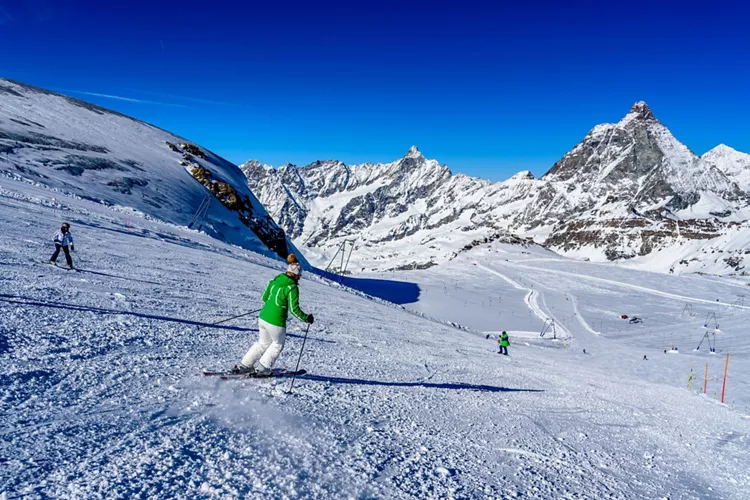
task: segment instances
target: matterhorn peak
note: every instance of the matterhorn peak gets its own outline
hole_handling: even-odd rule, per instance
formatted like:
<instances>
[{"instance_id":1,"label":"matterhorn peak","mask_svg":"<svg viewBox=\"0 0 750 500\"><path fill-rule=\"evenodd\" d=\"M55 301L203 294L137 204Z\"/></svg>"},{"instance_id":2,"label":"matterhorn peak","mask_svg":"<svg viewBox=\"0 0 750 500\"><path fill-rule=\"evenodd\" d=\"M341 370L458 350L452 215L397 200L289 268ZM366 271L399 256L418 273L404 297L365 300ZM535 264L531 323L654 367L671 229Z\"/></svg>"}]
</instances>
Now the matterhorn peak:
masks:
<instances>
[{"instance_id":1,"label":"matterhorn peak","mask_svg":"<svg viewBox=\"0 0 750 500\"><path fill-rule=\"evenodd\" d=\"M637 101L631 108L627 114L618 124L618 126L623 127L633 123L642 123L648 121L657 121L648 105L643 101Z\"/></svg>"},{"instance_id":2,"label":"matterhorn peak","mask_svg":"<svg viewBox=\"0 0 750 500\"><path fill-rule=\"evenodd\" d=\"M649 107L646 102L642 101L638 101L630 108L629 114L633 114L637 116L636 117L644 120L649 119L655 119L654 115Z\"/></svg>"},{"instance_id":3,"label":"matterhorn peak","mask_svg":"<svg viewBox=\"0 0 750 500\"><path fill-rule=\"evenodd\" d=\"M418 149L416 145L412 145L414 146L411 146L407 153L406 152L405 158L424 158L422 154Z\"/></svg>"}]
</instances>

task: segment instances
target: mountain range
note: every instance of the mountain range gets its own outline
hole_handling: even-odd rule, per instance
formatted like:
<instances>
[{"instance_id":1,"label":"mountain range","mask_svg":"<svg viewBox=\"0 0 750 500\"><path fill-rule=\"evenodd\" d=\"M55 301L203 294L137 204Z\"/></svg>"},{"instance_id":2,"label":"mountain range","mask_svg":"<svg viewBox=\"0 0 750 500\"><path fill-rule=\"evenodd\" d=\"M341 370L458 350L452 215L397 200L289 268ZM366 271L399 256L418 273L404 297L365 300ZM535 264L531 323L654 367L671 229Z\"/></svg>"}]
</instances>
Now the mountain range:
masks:
<instances>
[{"instance_id":1,"label":"mountain range","mask_svg":"<svg viewBox=\"0 0 750 500\"><path fill-rule=\"evenodd\" d=\"M615 261L631 266L666 272L742 273L745 269L745 253L750 215L750 156L721 145L699 157L673 136L644 102L637 102L618 123L596 125L583 139L538 180L528 171L519 172L506 181L494 183L461 174L455 174L435 160L427 159L413 146L404 157L391 163L348 165L336 160L317 161L304 167L288 164L276 168L251 160L240 166L248 179L248 185L287 234L314 261L323 266L342 246L351 245L350 271L375 271L431 267L487 242L502 239L525 244L533 242L572 257L596 261Z\"/></svg>"},{"instance_id":2,"label":"mountain range","mask_svg":"<svg viewBox=\"0 0 750 500\"><path fill-rule=\"evenodd\" d=\"M504 181L495 183L453 172L436 160L426 159L415 146L396 162L348 165L336 160L317 161L304 167L287 164L276 168L251 160L239 167L200 146L154 126L92 104L18 82L0 78L0 175L50 188L50 204L63 204L54 193L61 192L95 200L112 208L203 231L215 238L278 258L298 249L314 263L324 268L345 249L347 258L337 259L333 267L347 267L352 272L428 268L493 241L541 245L566 256L664 272L746 273L750 241L750 156L722 144L699 157L678 141L643 102L636 103L619 123L597 125L539 179L524 170Z\"/></svg>"}]
</instances>

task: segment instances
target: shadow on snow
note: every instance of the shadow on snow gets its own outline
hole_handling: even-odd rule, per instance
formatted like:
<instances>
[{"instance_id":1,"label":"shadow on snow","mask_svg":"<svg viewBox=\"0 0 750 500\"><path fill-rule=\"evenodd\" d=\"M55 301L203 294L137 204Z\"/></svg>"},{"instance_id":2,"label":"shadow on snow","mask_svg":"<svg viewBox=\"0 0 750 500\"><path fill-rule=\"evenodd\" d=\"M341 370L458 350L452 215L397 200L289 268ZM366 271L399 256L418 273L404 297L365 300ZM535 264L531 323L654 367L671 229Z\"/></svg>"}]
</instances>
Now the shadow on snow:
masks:
<instances>
[{"instance_id":1,"label":"shadow on snow","mask_svg":"<svg viewBox=\"0 0 750 500\"><path fill-rule=\"evenodd\" d=\"M202 327L209 327L219 329L241 331L258 331L258 328L246 328L212 324L203 322L152 314L123 310L103 308L91 306L85 306L60 302L44 301L29 297L5 294L0 294L0 301L20 305L25 305L48 308L65 309L74 311L87 312L108 315L124 315L169 322L173 322Z\"/></svg>"},{"instance_id":2,"label":"shadow on snow","mask_svg":"<svg viewBox=\"0 0 750 500\"><path fill-rule=\"evenodd\" d=\"M122 276L86 269L75 268L77 272L87 273L101 276L120 279L142 283L146 284L150 284L162 286L163 284L158 282L140 279Z\"/></svg>"},{"instance_id":3,"label":"shadow on snow","mask_svg":"<svg viewBox=\"0 0 750 500\"><path fill-rule=\"evenodd\" d=\"M177 236L177 235L164 232L152 231L145 228L138 228L120 229L113 227L109 227L88 221L72 218L71 222L81 226L85 226L101 230L133 237L133 236L178 245L187 248L204 250L210 247L194 241Z\"/></svg>"},{"instance_id":4,"label":"shadow on snow","mask_svg":"<svg viewBox=\"0 0 750 500\"><path fill-rule=\"evenodd\" d=\"M325 278L366 294L375 297L400 305L417 302L420 295L420 289L417 284L409 282L379 279L363 278L357 278L349 276L342 276L316 269L316 273Z\"/></svg>"},{"instance_id":5,"label":"shadow on snow","mask_svg":"<svg viewBox=\"0 0 750 500\"><path fill-rule=\"evenodd\" d=\"M439 383L415 382L394 382L371 380L315 375L307 373L304 377L305 380L309 380L339 384L365 385L399 387L419 387L439 389L460 390L468 390L480 392L544 392L543 390L537 389L523 389L502 387L486 385L480 385L460 383Z\"/></svg>"},{"instance_id":6,"label":"shadow on snow","mask_svg":"<svg viewBox=\"0 0 750 500\"><path fill-rule=\"evenodd\" d=\"M234 331L247 332L257 332L259 328L247 328L234 326L220 325L185 319L124 310L111 309L58 302L44 301L28 297L5 294L0 294L0 301L12 304L39 307L61 309L84 312L89 312L106 315L125 315L154 320L179 323L204 328L209 328ZM329 343L337 343L334 341L321 339L308 336L308 340L316 342ZM302 338L302 335L287 333L288 337Z\"/></svg>"}]
</instances>

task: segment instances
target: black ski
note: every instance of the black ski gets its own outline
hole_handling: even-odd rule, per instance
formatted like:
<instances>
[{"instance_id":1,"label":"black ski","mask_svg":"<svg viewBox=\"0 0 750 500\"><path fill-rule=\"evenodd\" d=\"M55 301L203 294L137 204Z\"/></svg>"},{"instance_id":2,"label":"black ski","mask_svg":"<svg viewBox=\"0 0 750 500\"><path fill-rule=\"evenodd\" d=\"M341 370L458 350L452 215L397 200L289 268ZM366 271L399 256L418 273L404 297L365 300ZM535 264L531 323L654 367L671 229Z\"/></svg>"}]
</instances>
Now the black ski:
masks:
<instances>
[{"instance_id":1,"label":"black ski","mask_svg":"<svg viewBox=\"0 0 750 500\"><path fill-rule=\"evenodd\" d=\"M260 376L255 374L227 374L219 376L223 380L257 379L276 378L280 378L297 376L301 376L307 373L307 371L303 369L297 371L275 370L269 375Z\"/></svg>"},{"instance_id":2,"label":"black ski","mask_svg":"<svg viewBox=\"0 0 750 500\"><path fill-rule=\"evenodd\" d=\"M207 370L203 372L204 376L217 376L226 379L259 378L264 378L287 377L292 376L296 373L294 371L290 371L286 367L282 368L273 368L271 375L259 376L254 373L239 373L233 369L220 371L209 371ZM297 377L306 373L306 370L300 370L296 372Z\"/></svg>"},{"instance_id":3,"label":"black ski","mask_svg":"<svg viewBox=\"0 0 750 500\"><path fill-rule=\"evenodd\" d=\"M48 263L48 266L51 267L66 271L77 272L77 269L75 268L71 268L60 266L59 266L56 264L52 263Z\"/></svg>"},{"instance_id":4,"label":"black ski","mask_svg":"<svg viewBox=\"0 0 750 500\"><path fill-rule=\"evenodd\" d=\"M243 373L238 371L236 364L235 367L230 369L218 371L203 370L203 374L206 376L212 376L235 375L248 375L247 373ZM286 366L282 368L276 368L272 369L272 372L286 371L287 367Z\"/></svg>"}]
</instances>

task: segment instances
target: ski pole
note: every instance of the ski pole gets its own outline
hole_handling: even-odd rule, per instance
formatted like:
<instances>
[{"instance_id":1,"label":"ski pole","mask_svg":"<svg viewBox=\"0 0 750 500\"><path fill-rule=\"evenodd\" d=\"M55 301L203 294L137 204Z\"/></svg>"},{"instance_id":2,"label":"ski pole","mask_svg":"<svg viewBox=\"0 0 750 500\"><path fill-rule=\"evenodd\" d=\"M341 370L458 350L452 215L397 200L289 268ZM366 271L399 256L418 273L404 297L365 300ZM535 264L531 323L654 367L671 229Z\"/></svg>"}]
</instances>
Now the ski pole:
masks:
<instances>
[{"instance_id":1,"label":"ski pole","mask_svg":"<svg viewBox=\"0 0 750 500\"><path fill-rule=\"evenodd\" d=\"M260 311L260 309L256 310L245 313L228 318L206 325L198 326L195 331L201 330L201 328L207 328L211 326L218 325L229 321L235 319L256 313Z\"/></svg>"},{"instance_id":2,"label":"ski pole","mask_svg":"<svg viewBox=\"0 0 750 500\"><path fill-rule=\"evenodd\" d=\"M74 255L76 260L75 264L76 270L79 266L78 265L79 263L83 265L84 267L87 263L82 259L81 258L79 253L72 251L74 250L69 250L72 262Z\"/></svg>"},{"instance_id":3,"label":"ski pole","mask_svg":"<svg viewBox=\"0 0 750 500\"><path fill-rule=\"evenodd\" d=\"M310 328L310 324L308 322L305 332L302 346L299 353L298 360L296 365L295 372L290 383L290 387L286 394L291 394L294 383L296 378L296 374L299 370L299 367L302 355L305 345L308 333Z\"/></svg>"}]
</instances>

